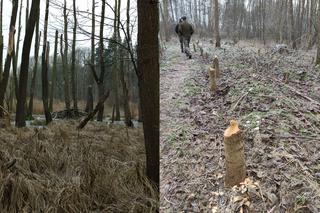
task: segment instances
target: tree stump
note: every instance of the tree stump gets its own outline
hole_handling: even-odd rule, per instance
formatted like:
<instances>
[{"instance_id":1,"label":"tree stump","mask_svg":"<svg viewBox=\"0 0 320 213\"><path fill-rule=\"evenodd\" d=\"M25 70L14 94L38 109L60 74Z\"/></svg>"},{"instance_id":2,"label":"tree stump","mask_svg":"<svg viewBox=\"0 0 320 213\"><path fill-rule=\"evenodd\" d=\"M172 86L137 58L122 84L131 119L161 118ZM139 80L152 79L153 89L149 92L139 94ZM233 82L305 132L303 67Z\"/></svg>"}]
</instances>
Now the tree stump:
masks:
<instances>
[{"instance_id":1,"label":"tree stump","mask_svg":"<svg viewBox=\"0 0 320 213\"><path fill-rule=\"evenodd\" d=\"M209 70L210 87L211 92L215 93L217 91L216 76L216 71L215 69L210 67Z\"/></svg>"},{"instance_id":2,"label":"tree stump","mask_svg":"<svg viewBox=\"0 0 320 213\"><path fill-rule=\"evenodd\" d=\"M246 170L244 150L244 145L240 129L239 130L237 121L231 120L230 122L230 126L228 127L224 133L225 156L225 165L226 169L225 180L225 186L228 187L232 187L244 181L246 176Z\"/></svg>"},{"instance_id":3,"label":"tree stump","mask_svg":"<svg viewBox=\"0 0 320 213\"><path fill-rule=\"evenodd\" d=\"M196 46L194 42L193 45L194 52L196 52Z\"/></svg>"},{"instance_id":4,"label":"tree stump","mask_svg":"<svg viewBox=\"0 0 320 213\"><path fill-rule=\"evenodd\" d=\"M219 78L220 76L219 61L216 55L213 60L213 67L216 71L216 77Z\"/></svg>"}]
</instances>

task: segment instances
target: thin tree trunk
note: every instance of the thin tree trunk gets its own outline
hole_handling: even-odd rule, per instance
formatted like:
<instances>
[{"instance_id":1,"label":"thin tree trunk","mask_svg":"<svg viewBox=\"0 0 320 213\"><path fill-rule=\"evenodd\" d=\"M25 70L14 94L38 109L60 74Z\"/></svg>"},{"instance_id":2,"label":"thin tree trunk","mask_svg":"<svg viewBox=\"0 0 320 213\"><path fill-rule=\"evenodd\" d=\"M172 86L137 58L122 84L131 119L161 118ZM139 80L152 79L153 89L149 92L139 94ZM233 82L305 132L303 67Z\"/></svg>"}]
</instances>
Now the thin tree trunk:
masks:
<instances>
[{"instance_id":1,"label":"thin tree trunk","mask_svg":"<svg viewBox=\"0 0 320 213\"><path fill-rule=\"evenodd\" d=\"M76 111L78 109L77 98L77 84L75 66L75 62L76 58L75 57L76 37L77 23L76 8L76 4L75 0L73 0L73 12L74 20L73 35L72 52L72 56L71 73L72 89L73 107Z\"/></svg>"},{"instance_id":2,"label":"thin tree trunk","mask_svg":"<svg viewBox=\"0 0 320 213\"><path fill-rule=\"evenodd\" d=\"M46 120L46 124L49 124L52 120L51 114L49 110L48 99L48 79L49 59L49 42L47 42L47 28L48 24L49 6L49 0L46 0L45 20L44 25L44 30L43 43L42 62L42 96L44 112Z\"/></svg>"},{"instance_id":3,"label":"thin tree trunk","mask_svg":"<svg viewBox=\"0 0 320 213\"><path fill-rule=\"evenodd\" d=\"M70 90L69 75L68 56L68 21L67 17L66 0L64 0L64 6L63 10L64 18L64 52L61 52L62 59L63 63L64 81L64 90L66 110L69 112L70 110ZM63 44L61 40L61 42L61 47ZM62 48L61 49L62 51Z\"/></svg>"},{"instance_id":4,"label":"thin tree trunk","mask_svg":"<svg viewBox=\"0 0 320 213\"><path fill-rule=\"evenodd\" d=\"M215 46L217 47L221 47L220 40L219 25L219 16L220 18L219 11L219 4L218 0L214 0L214 8L215 24L214 28L215 32L215 36L216 42Z\"/></svg>"},{"instance_id":5,"label":"thin tree trunk","mask_svg":"<svg viewBox=\"0 0 320 213\"><path fill-rule=\"evenodd\" d=\"M102 0L102 4L101 17L100 26L99 45L99 51L100 71L100 75L98 85L98 92L99 98L103 96L104 92L104 77L105 71L104 54L104 50L103 35L105 15L105 0ZM104 105L99 108L99 109L97 117L97 121L103 121L104 113Z\"/></svg>"},{"instance_id":6,"label":"thin tree trunk","mask_svg":"<svg viewBox=\"0 0 320 213\"><path fill-rule=\"evenodd\" d=\"M14 40L15 24L17 15L18 7L18 0L13 0L12 3L13 4L12 9L11 18L10 23L9 42L6 59L5 61L4 70L2 74L2 78L0 84L0 118L4 116L3 115L4 99L8 83L10 70L12 58L13 56L12 52L14 51Z\"/></svg>"},{"instance_id":7,"label":"thin tree trunk","mask_svg":"<svg viewBox=\"0 0 320 213\"><path fill-rule=\"evenodd\" d=\"M289 0L289 12L290 28L290 37L293 50L294 49L296 49L295 31L294 23L293 12L293 3L292 1L294 0Z\"/></svg>"},{"instance_id":8,"label":"thin tree trunk","mask_svg":"<svg viewBox=\"0 0 320 213\"><path fill-rule=\"evenodd\" d=\"M158 35L159 31L159 25L158 21L159 17L159 11L157 3L148 4L143 0L137 0L138 10L138 65L139 87L142 112L146 153L147 175L159 189L159 45ZM153 47L151 49L145 47Z\"/></svg>"},{"instance_id":9,"label":"thin tree trunk","mask_svg":"<svg viewBox=\"0 0 320 213\"><path fill-rule=\"evenodd\" d=\"M30 14L26 28L26 34L24 39L24 43L22 53L22 58L20 75L19 82L19 96L17 101L16 120L16 126L19 127L23 127L26 125L25 120L25 110L26 94L27 88L28 72L29 64L30 50L34 31L35 25L37 21L39 18L39 14L40 0L33 0L32 3Z\"/></svg>"},{"instance_id":10,"label":"thin tree trunk","mask_svg":"<svg viewBox=\"0 0 320 213\"><path fill-rule=\"evenodd\" d=\"M35 34L36 34L35 40L34 53L34 60L35 60L34 64L32 77L30 89L30 96L28 109L27 118L30 119L32 118L33 110L33 101L35 88L37 71L38 71L38 58L40 45L41 35L41 31L39 34L39 20L37 20L36 26L36 30Z\"/></svg>"},{"instance_id":11,"label":"thin tree trunk","mask_svg":"<svg viewBox=\"0 0 320 213\"><path fill-rule=\"evenodd\" d=\"M317 23L318 21L317 25L318 25L317 29L318 27L317 42L317 50L316 61L316 65L319 65L320 63L320 3L319 1L318 10L318 18Z\"/></svg>"},{"instance_id":12,"label":"thin tree trunk","mask_svg":"<svg viewBox=\"0 0 320 213\"><path fill-rule=\"evenodd\" d=\"M58 43L58 30L56 30L55 35L55 41L54 52L53 65L52 70L51 85L50 100L49 107L49 111L52 112L53 110L53 106L54 90L56 83L56 79L57 63L57 59Z\"/></svg>"},{"instance_id":13,"label":"thin tree trunk","mask_svg":"<svg viewBox=\"0 0 320 213\"><path fill-rule=\"evenodd\" d=\"M15 93L16 99L18 96L18 84L17 69L17 65L19 53L20 43L21 28L22 28L21 22L22 6L22 1L20 2L19 17L18 30L17 45L15 52L14 50L13 63L13 75L14 81Z\"/></svg>"}]
</instances>

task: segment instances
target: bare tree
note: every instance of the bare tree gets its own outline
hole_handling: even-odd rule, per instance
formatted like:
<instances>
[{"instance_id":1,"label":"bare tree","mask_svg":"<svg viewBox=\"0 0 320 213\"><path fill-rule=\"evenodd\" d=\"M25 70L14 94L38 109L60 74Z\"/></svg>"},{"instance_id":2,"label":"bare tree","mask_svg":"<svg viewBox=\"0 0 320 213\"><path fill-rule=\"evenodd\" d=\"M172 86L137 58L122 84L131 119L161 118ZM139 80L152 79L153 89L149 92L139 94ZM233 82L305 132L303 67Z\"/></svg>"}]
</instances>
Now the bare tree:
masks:
<instances>
[{"instance_id":1,"label":"bare tree","mask_svg":"<svg viewBox=\"0 0 320 213\"><path fill-rule=\"evenodd\" d=\"M55 35L55 41L54 52L53 65L52 70L51 85L50 100L49 107L49 111L52 112L53 110L53 105L54 89L56 84L56 80L57 64L57 59L58 43L59 34L58 36L58 30L56 30Z\"/></svg>"},{"instance_id":2,"label":"bare tree","mask_svg":"<svg viewBox=\"0 0 320 213\"><path fill-rule=\"evenodd\" d=\"M36 23L39 18L39 14L40 0L33 0L32 2L30 14L27 24L22 53L21 69L20 73L19 84L19 94L17 102L16 119L16 126L18 127L22 127L26 125L25 120L25 105L26 99L27 83L28 75L29 59L32 40L35 26Z\"/></svg>"}]
</instances>

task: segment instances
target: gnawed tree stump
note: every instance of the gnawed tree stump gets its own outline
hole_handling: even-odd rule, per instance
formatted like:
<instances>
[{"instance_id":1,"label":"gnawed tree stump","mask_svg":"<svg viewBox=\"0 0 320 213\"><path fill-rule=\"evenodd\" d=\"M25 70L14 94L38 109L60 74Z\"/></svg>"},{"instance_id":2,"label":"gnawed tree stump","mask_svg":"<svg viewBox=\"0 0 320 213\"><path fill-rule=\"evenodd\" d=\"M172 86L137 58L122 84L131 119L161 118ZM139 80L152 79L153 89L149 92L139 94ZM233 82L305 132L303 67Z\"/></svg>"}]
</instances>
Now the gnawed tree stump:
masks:
<instances>
[{"instance_id":1,"label":"gnawed tree stump","mask_svg":"<svg viewBox=\"0 0 320 213\"><path fill-rule=\"evenodd\" d=\"M225 165L226 169L225 180L225 186L228 187L232 187L244 181L246 176L246 170L244 150L244 145L242 137L241 132L236 121L232 120L231 119L230 124L230 125L224 133L225 156Z\"/></svg>"},{"instance_id":2,"label":"gnawed tree stump","mask_svg":"<svg viewBox=\"0 0 320 213\"><path fill-rule=\"evenodd\" d=\"M81 129L85 127L86 125L95 115L104 105L104 103L107 99L109 96L110 92L109 90L101 97L100 98L100 99L95 108L92 112L87 115L88 116L84 118L80 123L77 128L77 129Z\"/></svg>"},{"instance_id":3,"label":"gnawed tree stump","mask_svg":"<svg viewBox=\"0 0 320 213\"><path fill-rule=\"evenodd\" d=\"M216 71L216 77L219 78L220 76L219 61L216 55L213 60L213 67Z\"/></svg>"},{"instance_id":4,"label":"gnawed tree stump","mask_svg":"<svg viewBox=\"0 0 320 213\"><path fill-rule=\"evenodd\" d=\"M216 71L215 69L210 67L209 70L209 74L210 88L211 92L215 93L217 90L216 75Z\"/></svg>"}]
</instances>

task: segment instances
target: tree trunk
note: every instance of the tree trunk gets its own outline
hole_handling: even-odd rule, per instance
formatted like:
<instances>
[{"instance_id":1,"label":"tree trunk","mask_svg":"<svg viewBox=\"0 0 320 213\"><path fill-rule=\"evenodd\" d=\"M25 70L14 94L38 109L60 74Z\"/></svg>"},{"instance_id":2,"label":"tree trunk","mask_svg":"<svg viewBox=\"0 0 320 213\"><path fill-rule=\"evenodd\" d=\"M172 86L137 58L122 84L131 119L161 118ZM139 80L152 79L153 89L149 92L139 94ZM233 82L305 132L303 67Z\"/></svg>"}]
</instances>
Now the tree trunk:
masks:
<instances>
[{"instance_id":1,"label":"tree trunk","mask_svg":"<svg viewBox=\"0 0 320 213\"><path fill-rule=\"evenodd\" d=\"M66 110L69 111L70 109L70 87L69 78L68 53L68 21L67 17L66 0L64 0L64 6L63 10L64 18L64 50L62 53L62 47L61 49L61 53L63 64L64 82L64 90ZM61 39L61 48L63 44L63 43ZM62 40L62 35L61 38Z\"/></svg>"},{"instance_id":2,"label":"tree trunk","mask_svg":"<svg viewBox=\"0 0 320 213\"><path fill-rule=\"evenodd\" d=\"M154 183L159 188L159 45L158 35L159 31L159 11L158 4L154 2L147 3L143 0L137 0L138 18L138 64L139 88L143 120L143 124L146 152L147 175ZM145 47L153 47L151 49Z\"/></svg>"},{"instance_id":3,"label":"tree trunk","mask_svg":"<svg viewBox=\"0 0 320 213\"><path fill-rule=\"evenodd\" d=\"M291 0L289 0L289 12L290 28L290 37L293 50L294 49L296 49L295 33L294 21L293 14L293 1Z\"/></svg>"},{"instance_id":4,"label":"tree trunk","mask_svg":"<svg viewBox=\"0 0 320 213\"><path fill-rule=\"evenodd\" d=\"M77 98L77 85L75 65L75 60L76 60L75 56L76 38L77 23L76 8L76 4L75 0L73 0L73 12L74 20L73 35L72 52L72 56L71 73L72 89L73 107L76 111L78 109Z\"/></svg>"},{"instance_id":5,"label":"tree trunk","mask_svg":"<svg viewBox=\"0 0 320 213\"><path fill-rule=\"evenodd\" d=\"M15 29L15 24L17 15L18 7L18 0L13 0L12 3L13 4L12 9L10 24L9 26L10 26L9 38L11 37L11 44L9 39L9 43L8 47L7 54L4 67L4 71L3 71L1 80L0 85L0 118L3 117L4 113L3 115L4 99L6 90L8 83L10 71L12 57L13 57L12 53L13 49L13 40Z\"/></svg>"},{"instance_id":6,"label":"tree trunk","mask_svg":"<svg viewBox=\"0 0 320 213\"><path fill-rule=\"evenodd\" d=\"M215 32L215 36L216 42L215 46L217 47L221 47L220 40L219 25L219 16L220 18L219 11L219 4L218 0L214 0L214 8L215 24L214 28Z\"/></svg>"},{"instance_id":7,"label":"tree trunk","mask_svg":"<svg viewBox=\"0 0 320 213\"><path fill-rule=\"evenodd\" d=\"M47 28L48 24L49 6L49 0L46 0L45 20L44 25L44 32L43 43L42 62L42 96L44 112L46 120L46 124L49 124L52 120L51 114L49 110L48 99L48 78L49 58L49 42L47 42Z\"/></svg>"},{"instance_id":8,"label":"tree trunk","mask_svg":"<svg viewBox=\"0 0 320 213\"><path fill-rule=\"evenodd\" d=\"M99 52L100 70L100 75L98 83L97 81L98 87L98 92L99 98L103 96L104 92L104 79L105 71L104 54L104 50L103 35L105 15L105 0L102 0L102 4L101 17L100 26L99 45ZM97 117L97 121L103 121L104 113L104 105L102 105L99 109Z\"/></svg>"},{"instance_id":9,"label":"tree trunk","mask_svg":"<svg viewBox=\"0 0 320 213\"><path fill-rule=\"evenodd\" d=\"M20 2L19 17L18 32L17 41L17 45L16 50L12 53L14 53L13 60L13 75L14 81L15 93L16 99L18 96L18 84L17 69L17 65L19 53L20 43L21 28L22 28L21 22L22 6L22 1Z\"/></svg>"},{"instance_id":10,"label":"tree trunk","mask_svg":"<svg viewBox=\"0 0 320 213\"><path fill-rule=\"evenodd\" d=\"M33 101L35 88L37 71L38 71L38 58L40 45L41 35L41 31L39 34L39 20L37 20L36 29L36 33L35 31L36 37L35 36L34 56L34 60L35 60L34 64L32 77L30 89L30 96L28 109L27 118L30 119L32 118L33 110Z\"/></svg>"},{"instance_id":11,"label":"tree trunk","mask_svg":"<svg viewBox=\"0 0 320 213\"><path fill-rule=\"evenodd\" d=\"M27 85L28 75L29 61L30 51L33 35L36 22L39 18L39 14L40 0L33 0L32 3L30 14L26 28L26 34L24 39L24 43L22 53L22 58L20 75L19 82L19 96L17 101L16 120L16 126L19 127L23 127L26 125L25 120L25 107L26 97Z\"/></svg>"},{"instance_id":12,"label":"tree trunk","mask_svg":"<svg viewBox=\"0 0 320 213\"><path fill-rule=\"evenodd\" d=\"M53 65L52 69L51 84L50 100L49 107L49 111L52 112L53 110L53 106L54 90L56 83L56 79L57 63L57 59L58 43L58 30L56 30L55 35L55 41L54 52Z\"/></svg>"}]
</instances>

